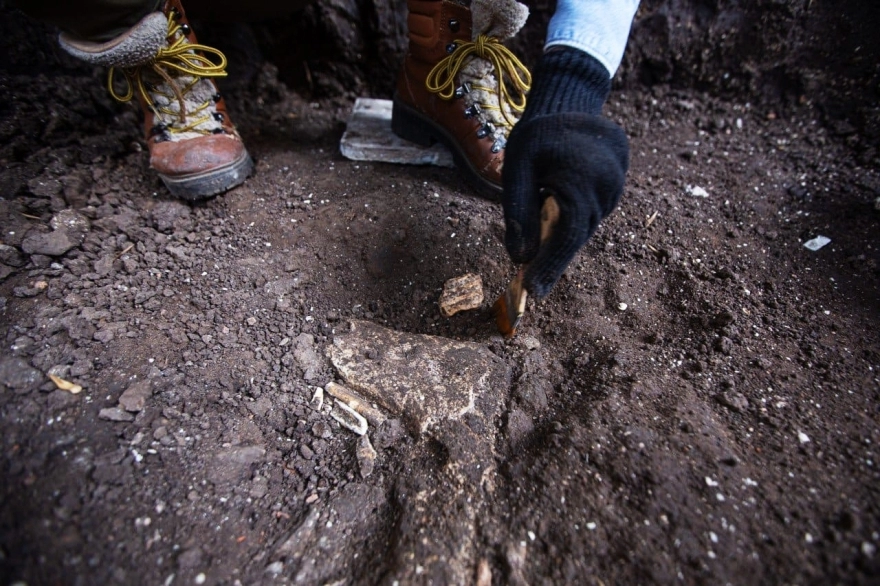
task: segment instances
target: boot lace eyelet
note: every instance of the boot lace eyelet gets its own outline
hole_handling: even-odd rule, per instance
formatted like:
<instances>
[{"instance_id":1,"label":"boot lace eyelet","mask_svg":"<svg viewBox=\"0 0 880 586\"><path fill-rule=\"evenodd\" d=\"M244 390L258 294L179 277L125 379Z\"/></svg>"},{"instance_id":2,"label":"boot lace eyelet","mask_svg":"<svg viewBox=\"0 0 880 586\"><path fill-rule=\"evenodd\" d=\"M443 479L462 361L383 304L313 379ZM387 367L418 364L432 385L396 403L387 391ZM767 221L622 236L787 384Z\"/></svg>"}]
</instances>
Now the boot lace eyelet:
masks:
<instances>
[{"instance_id":1,"label":"boot lace eyelet","mask_svg":"<svg viewBox=\"0 0 880 586\"><path fill-rule=\"evenodd\" d=\"M213 133L215 125L212 120L228 125L225 115L210 108L211 102L218 103L223 99L213 84L209 93L205 92L212 79L226 76L227 59L220 50L189 40L193 29L186 23L181 23L182 11L174 7L168 7L167 17L166 42L147 63L129 67L111 67L108 73L107 86L112 97L119 102L129 102L136 97L140 99L145 111L154 117L155 124L148 132L149 138L157 142L172 141L182 134L188 137L190 133L207 135ZM198 85L200 95L207 95L211 97L195 105L188 98ZM114 82L120 72L127 86L123 93L114 86Z\"/></svg>"},{"instance_id":2,"label":"boot lace eyelet","mask_svg":"<svg viewBox=\"0 0 880 586\"><path fill-rule=\"evenodd\" d=\"M517 121L525 109L526 96L531 86L531 74L518 58L496 37L482 34L472 41L461 39L452 40L445 48L448 55L437 62L428 74L425 84L427 90L445 100L450 100L463 97L471 92L479 92L479 96L474 99L467 98L467 103L474 103L464 109L464 116L469 119L479 115L481 121L486 122L482 109L475 105L479 102L484 104L492 122L509 131ZM474 61L486 63L492 68L488 73L469 65Z\"/></svg>"},{"instance_id":3,"label":"boot lace eyelet","mask_svg":"<svg viewBox=\"0 0 880 586\"><path fill-rule=\"evenodd\" d=\"M451 32L455 33L459 32L460 28L460 23L461 22L456 19L451 19L448 21L448 25Z\"/></svg>"}]
</instances>

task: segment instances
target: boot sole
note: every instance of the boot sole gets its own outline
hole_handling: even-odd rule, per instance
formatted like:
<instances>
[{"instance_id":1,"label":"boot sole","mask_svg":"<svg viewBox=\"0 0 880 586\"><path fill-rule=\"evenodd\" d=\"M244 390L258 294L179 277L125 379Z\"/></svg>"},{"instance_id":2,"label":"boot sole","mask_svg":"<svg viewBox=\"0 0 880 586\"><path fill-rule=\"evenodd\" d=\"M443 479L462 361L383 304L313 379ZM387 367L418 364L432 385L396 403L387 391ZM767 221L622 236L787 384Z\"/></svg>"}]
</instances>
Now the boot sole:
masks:
<instances>
[{"instance_id":1,"label":"boot sole","mask_svg":"<svg viewBox=\"0 0 880 586\"><path fill-rule=\"evenodd\" d=\"M190 201L198 201L210 198L226 191L243 183L251 173L253 169L253 162L246 150L240 158L225 166L205 172L184 176L170 176L158 174L172 195L179 198Z\"/></svg>"},{"instance_id":2,"label":"boot sole","mask_svg":"<svg viewBox=\"0 0 880 586\"><path fill-rule=\"evenodd\" d=\"M395 93L392 109L392 131L399 137L422 146L430 146L439 141L451 152L455 165L478 192L482 196L493 201L500 201L503 191L502 186L487 179L479 173L461 149L457 141L447 130L405 103Z\"/></svg>"}]
</instances>

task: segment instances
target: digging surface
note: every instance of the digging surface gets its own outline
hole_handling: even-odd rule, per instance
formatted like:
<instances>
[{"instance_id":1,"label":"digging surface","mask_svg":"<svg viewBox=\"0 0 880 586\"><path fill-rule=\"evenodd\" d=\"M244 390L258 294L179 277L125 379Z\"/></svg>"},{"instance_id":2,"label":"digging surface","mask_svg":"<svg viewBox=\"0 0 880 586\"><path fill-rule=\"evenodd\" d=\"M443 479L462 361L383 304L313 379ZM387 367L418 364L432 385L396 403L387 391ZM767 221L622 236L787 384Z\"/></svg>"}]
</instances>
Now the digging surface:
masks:
<instances>
[{"instance_id":1,"label":"digging surface","mask_svg":"<svg viewBox=\"0 0 880 586\"><path fill-rule=\"evenodd\" d=\"M257 166L245 185L198 206L172 200L148 169L136 113L105 96L102 72L60 69L37 76L10 70L0 76L5 99L0 114L0 279L2 458L0 573L4 583L53 584L284 584L463 583L558 584L778 584L875 583L880 573L878 467L880 376L880 210L880 176L872 157L854 149L851 129L827 127L808 101L782 115L746 102L664 87L613 92L605 112L631 135L631 169L620 208L605 222L548 298L530 306L513 341L498 336L488 309L516 271L504 252L501 207L476 197L454 170L355 163L341 158L337 146L352 102L342 99L307 102L278 82L277 70L265 64L250 86L227 94L233 114ZM373 400L386 418L361 438L331 417L332 397L313 403L316 388L347 381L331 360L331 348L354 335L352 323L374 336L352 363L405 393L419 385L418 369L382 371L382 359L413 340L461 352L460 370L448 353L437 368L451 383L468 378L469 355L493 372L473 411L426 420L415 404ZM446 280L471 272L482 276L484 307L443 318L437 303ZM79 394L56 388L48 373L82 386ZM816 252L803 245L818 235L832 240Z\"/></svg>"}]
</instances>

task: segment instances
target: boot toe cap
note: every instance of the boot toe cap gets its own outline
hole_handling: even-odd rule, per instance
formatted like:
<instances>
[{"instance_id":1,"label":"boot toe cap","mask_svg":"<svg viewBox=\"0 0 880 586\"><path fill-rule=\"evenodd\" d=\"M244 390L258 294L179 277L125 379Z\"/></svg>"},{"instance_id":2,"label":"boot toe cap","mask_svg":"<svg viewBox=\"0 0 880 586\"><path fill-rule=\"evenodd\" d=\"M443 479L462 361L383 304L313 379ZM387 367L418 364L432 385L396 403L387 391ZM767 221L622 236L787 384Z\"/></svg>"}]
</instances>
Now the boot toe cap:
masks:
<instances>
[{"instance_id":1,"label":"boot toe cap","mask_svg":"<svg viewBox=\"0 0 880 586\"><path fill-rule=\"evenodd\" d=\"M253 164L241 140L235 136L217 134L173 142L169 141L154 144L152 149L151 164L172 194L191 201L201 200L226 191L244 182L253 169Z\"/></svg>"},{"instance_id":2,"label":"boot toe cap","mask_svg":"<svg viewBox=\"0 0 880 586\"><path fill-rule=\"evenodd\" d=\"M241 140L234 136L226 134L218 134L177 141L167 141L154 144L151 153L151 167L162 175L173 177L181 177L196 176L203 173L210 173L231 165L247 156L246 150Z\"/></svg>"}]
</instances>

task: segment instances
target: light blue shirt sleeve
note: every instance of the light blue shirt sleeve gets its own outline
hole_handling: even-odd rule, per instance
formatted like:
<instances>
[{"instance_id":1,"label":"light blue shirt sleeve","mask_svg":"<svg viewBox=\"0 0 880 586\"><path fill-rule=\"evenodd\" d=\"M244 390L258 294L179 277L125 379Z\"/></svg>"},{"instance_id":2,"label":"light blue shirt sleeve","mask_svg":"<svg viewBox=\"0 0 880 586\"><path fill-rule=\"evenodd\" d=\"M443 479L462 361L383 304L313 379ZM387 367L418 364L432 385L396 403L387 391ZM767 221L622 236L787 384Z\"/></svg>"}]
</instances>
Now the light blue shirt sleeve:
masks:
<instances>
[{"instance_id":1,"label":"light blue shirt sleeve","mask_svg":"<svg viewBox=\"0 0 880 586\"><path fill-rule=\"evenodd\" d=\"M556 10L549 24L545 49L554 46L567 46L585 51L603 64L612 77L620 65L629 35L633 18L639 5L639 0L558 0Z\"/></svg>"}]
</instances>

